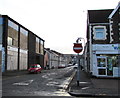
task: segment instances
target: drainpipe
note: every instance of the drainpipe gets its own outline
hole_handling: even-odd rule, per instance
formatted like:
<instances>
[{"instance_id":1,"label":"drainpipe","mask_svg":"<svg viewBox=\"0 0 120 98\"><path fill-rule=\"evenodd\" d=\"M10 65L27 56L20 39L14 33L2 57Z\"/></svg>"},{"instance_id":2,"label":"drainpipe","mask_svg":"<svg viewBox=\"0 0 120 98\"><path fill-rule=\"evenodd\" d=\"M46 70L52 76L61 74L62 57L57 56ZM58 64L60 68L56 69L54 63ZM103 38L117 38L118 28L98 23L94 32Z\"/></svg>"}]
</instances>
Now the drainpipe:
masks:
<instances>
[{"instance_id":1,"label":"drainpipe","mask_svg":"<svg viewBox=\"0 0 120 98\"><path fill-rule=\"evenodd\" d=\"M90 23L89 30L89 48L90 56L89 54L90 60L90 73L93 72L92 58L92 40L91 36L92 36L91 28L92 28Z\"/></svg>"}]
</instances>

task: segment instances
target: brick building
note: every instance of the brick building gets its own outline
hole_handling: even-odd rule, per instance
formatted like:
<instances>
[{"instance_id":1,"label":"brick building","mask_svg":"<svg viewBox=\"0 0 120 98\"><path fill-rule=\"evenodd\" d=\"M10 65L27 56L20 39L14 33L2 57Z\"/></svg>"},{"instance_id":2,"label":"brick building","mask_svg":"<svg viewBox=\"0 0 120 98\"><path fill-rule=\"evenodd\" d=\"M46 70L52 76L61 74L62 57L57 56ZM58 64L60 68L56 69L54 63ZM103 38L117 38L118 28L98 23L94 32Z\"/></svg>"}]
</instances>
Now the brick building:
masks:
<instances>
[{"instance_id":1,"label":"brick building","mask_svg":"<svg viewBox=\"0 0 120 98\"><path fill-rule=\"evenodd\" d=\"M85 66L84 66L86 71L90 73L94 76L101 77L120 77L119 70L120 48L120 17L119 19L120 13L120 2L117 7L114 9L96 10L88 10L87 28L87 43L85 49Z\"/></svg>"}]
</instances>

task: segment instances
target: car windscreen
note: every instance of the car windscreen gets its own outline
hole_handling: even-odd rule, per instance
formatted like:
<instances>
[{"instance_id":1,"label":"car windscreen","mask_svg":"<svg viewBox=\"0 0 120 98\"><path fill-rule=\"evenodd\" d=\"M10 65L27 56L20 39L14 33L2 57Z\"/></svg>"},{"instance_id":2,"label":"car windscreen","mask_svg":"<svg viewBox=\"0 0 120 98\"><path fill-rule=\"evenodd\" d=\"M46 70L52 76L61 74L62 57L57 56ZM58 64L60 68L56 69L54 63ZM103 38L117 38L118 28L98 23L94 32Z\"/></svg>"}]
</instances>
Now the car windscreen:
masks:
<instances>
[{"instance_id":1,"label":"car windscreen","mask_svg":"<svg viewBox=\"0 0 120 98\"><path fill-rule=\"evenodd\" d=\"M31 68L37 68L37 65L33 65L35 66L31 66Z\"/></svg>"}]
</instances>

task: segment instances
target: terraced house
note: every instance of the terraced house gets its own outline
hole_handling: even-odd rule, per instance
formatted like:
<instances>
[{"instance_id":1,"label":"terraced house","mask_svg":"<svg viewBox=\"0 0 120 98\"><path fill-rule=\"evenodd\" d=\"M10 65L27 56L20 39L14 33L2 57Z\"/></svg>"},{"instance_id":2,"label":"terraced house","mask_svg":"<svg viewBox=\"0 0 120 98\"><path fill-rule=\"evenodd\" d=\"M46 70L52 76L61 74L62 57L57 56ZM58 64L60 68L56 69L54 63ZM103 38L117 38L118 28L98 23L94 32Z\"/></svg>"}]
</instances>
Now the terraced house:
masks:
<instances>
[{"instance_id":1,"label":"terraced house","mask_svg":"<svg viewBox=\"0 0 120 98\"><path fill-rule=\"evenodd\" d=\"M120 16L120 2L115 9L96 10L88 10L87 28L87 44L85 49L86 49L84 53L85 53L85 70L90 73L94 76L101 77L120 77L119 71L120 59Z\"/></svg>"},{"instance_id":2,"label":"terraced house","mask_svg":"<svg viewBox=\"0 0 120 98\"><path fill-rule=\"evenodd\" d=\"M8 71L19 70L24 70L28 69L31 64L35 64L37 63L41 65L43 68L44 62L44 40L35 34L34 33L23 26L8 16L6 15L1 15L0 18L0 63L2 70L2 72Z\"/></svg>"}]
</instances>

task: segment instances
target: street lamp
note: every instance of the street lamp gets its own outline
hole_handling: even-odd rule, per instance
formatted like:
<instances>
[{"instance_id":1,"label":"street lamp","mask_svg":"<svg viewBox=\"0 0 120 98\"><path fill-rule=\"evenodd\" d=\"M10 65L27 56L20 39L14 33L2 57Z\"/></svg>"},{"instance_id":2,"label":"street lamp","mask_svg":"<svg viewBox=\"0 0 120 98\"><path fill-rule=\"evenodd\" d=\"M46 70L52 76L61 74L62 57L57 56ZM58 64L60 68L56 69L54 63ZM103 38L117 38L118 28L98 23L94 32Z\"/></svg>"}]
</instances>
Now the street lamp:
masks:
<instances>
[{"instance_id":1,"label":"street lamp","mask_svg":"<svg viewBox=\"0 0 120 98\"><path fill-rule=\"evenodd\" d=\"M83 38L84 44L85 47L85 39L83 37L79 37L76 41L76 43L78 43L80 39L80 42Z\"/></svg>"}]
</instances>

